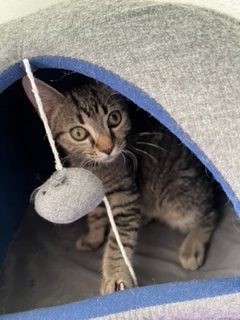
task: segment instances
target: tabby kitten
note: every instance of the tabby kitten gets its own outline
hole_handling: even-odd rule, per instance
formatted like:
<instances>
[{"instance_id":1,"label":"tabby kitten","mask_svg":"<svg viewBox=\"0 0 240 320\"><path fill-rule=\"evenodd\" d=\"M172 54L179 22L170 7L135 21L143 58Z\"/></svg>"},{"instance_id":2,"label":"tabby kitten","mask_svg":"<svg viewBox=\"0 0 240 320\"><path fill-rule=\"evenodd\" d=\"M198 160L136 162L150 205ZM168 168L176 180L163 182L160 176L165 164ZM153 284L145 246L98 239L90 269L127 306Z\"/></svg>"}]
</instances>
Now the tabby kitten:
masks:
<instances>
[{"instance_id":1,"label":"tabby kitten","mask_svg":"<svg viewBox=\"0 0 240 320\"><path fill-rule=\"evenodd\" d=\"M161 127L156 121L156 127L150 127L148 132L134 132L130 119L128 102L119 94L108 87L94 80L68 92L64 95L40 80L36 80L38 88L50 126L56 140L65 151L70 165L74 167L84 167L96 174L103 182L105 193L110 201L115 221L128 256L131 260L136 243L138 231L143 220L159 219L187 234L180 248L179 259L182 266L187 269L194 270L201 266L204 260L206 245L209 241L216 224L216 216L212 187L200 162L182 145L177 138ZM110 229L103 255L101 293L106 294L119 290L123 284L125 288L131 288L134 284L123 259L113 234ZM87 216L88 232L79 238L76 242L77 250L89 250L98 248L104 241L108 223L104 205L100 204L92 213ZM36 105L28 79L24 76L23 85L26 93L33 105Z\"/></svg>"}]
</instances>

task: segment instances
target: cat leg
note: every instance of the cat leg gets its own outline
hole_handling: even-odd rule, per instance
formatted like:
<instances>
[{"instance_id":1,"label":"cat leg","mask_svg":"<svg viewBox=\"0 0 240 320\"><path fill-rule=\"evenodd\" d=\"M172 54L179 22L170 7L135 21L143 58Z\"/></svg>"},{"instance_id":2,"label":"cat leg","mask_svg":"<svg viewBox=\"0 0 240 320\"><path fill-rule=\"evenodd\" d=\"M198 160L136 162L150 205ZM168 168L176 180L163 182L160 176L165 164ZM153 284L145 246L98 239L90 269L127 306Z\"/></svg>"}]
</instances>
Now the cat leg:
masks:
<instances>
[{"instance_id":1,"label":"cat leg","mask_svg":"<svg viewBox=\"0 0 240 320\"><path fill-rule=\"evenodd\" d=\"M82 235L77 239L76 244L76 248L80 251L88 251L96 249L104 242L105 238L105 233L108 220L107 219L107 215L106 210L104 205L100 205L91 213L87 216L87 221L88 231L87 233Z\"/></svg>"},{"instance_id":2,"label":"cat leg","mask_svg":"<svg viewBox=\"0 0 240 320\"><path fill-rule=\"evenodd\" d=\"M204 262L206 254L207 246L209 243L214 230L216 225L214 217L215 217L215 213L213 213L209 216L213 219L207 223L201 224L192 229L183 242L180 248L179 255L179 260L183 268L189 270L195 270L199 268Z\"/></svg>"},{"instance_id":3,"label":"cat leg","mask_svg":"<svg viewBox=\"0 0 240 320\"><path fill-rule=\"evenodd\" d=\"M101 294L109 294L113 292L128 288L134 287L134 283L128 268L127 267L121 253L112 230L111 229L106 245L103 258L102 273ZM131 206L131 208L125 209L124 212L113 210L114 218L124 247L127 255L131 262L132 258L137 239L138 230L140 226L141 222L140 217L140 212L138 208Z\"/></svg>"},{"instance_id":4,"label":"cat leg","mask_svg":"<svg viewBox=\"0 0 240 320\"><path fill-rule=\"evenodd\" d=\"M150 217L145 215L145 216L142 217L141 226L143 226L143 227L148 225L149 224L154 221L154 218Z\"/></svg>"}]
</instances>

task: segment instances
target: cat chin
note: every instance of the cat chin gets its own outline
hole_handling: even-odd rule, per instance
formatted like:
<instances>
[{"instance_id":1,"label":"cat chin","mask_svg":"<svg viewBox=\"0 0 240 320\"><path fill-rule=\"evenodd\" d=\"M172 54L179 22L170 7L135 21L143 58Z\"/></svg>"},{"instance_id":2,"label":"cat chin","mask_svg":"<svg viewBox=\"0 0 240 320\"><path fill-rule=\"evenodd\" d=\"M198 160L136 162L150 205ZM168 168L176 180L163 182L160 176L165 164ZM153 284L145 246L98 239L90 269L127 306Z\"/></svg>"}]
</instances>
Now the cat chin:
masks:
<instances>
[{"instance_id":1,"label":"cat chin","mask_svg":"<svg viewBox=\"0 0 240 320\"><path fill-rule=\"evenodd\" d=\"M105 156L96 160L96 162L98 162L100 164L105 164L112 163L119 157L120 153L116 153L116 154L108 156Z\"/></svg>"},{"instance_id":2,"label":"cat chin","mask_svg":"<svg viewBox=\"0 0 240 320\"><path fill-rule=\"evenodd\" d=\"M99 159L98 162L102 164L113 163L111 162L115 161L118 156L119 155L115 155L113 156L109 156L105 158L105 156L103 159Z\"/></svg>"}]
</instances>

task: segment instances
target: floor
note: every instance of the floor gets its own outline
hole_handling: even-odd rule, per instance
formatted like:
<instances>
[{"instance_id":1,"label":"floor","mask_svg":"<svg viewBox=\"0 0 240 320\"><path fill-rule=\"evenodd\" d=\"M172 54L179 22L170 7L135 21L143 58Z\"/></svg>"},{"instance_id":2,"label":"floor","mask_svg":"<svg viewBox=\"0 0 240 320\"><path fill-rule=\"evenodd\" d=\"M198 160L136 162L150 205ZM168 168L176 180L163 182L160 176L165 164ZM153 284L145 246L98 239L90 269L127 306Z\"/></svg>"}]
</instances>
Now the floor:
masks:
<instances>
[{"instance_id":1,"label":"floor","mask_svg":"<svg viewBox=\"0 0 240 320\"><path fill-rule=\"evenodd\" d=\"M5 262L5 266L0 276L0 313L7 313L33 309L34 308L51 306L80 300L98 295L100 276L100 265L102 248L96 251L83 253L75 251L74 242L83 228L81 221L69 225L61 226L52 224L39 217L33 210L29 208L17 233L10 248ZM134 267L137 274L140 286L176 281L183 281L193 279L214 278L232 276L240 276L240 221L236 217L230 205L224 200L222 205L224 216L215 233L208 254L206 262L202 268L194 272L183 270L178 261L177 252L183 238L181 234L171 230L157 222L152 223L141 230L134 261Z\"/></svg>"}]
</instances>

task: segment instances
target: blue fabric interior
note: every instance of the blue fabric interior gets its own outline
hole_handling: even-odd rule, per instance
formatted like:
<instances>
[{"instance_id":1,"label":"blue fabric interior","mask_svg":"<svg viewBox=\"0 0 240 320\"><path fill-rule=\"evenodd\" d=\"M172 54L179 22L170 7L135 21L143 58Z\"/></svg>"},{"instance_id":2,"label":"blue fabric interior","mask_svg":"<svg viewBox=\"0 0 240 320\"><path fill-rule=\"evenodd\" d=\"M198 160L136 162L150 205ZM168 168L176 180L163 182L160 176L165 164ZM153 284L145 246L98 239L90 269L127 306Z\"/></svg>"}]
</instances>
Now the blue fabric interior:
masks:
<instances>
[{"instance_id":1,"label":"blue fabric interior","mask_svg":"<svg viewBox=\"0 0 240 320\"><path fill-rule=\"evenodd\" d=\"M30 193L39 183L34 175L39 171L46 171L46 179L53 169L50 169L51 160L44 150L49 147L40 141L40 137L44 136L43 128L39 124L38 118L35 113L29 105L22 88L20 81L17 81L3 92L0 96L0 110L1 114L0 119L0 146L1 150L0 157L0 174L1 178L0 189L0 212L1 216L0 235L0 266L3 261L8 245L17 226L29 202L29 197Z\"/></svg>"},{"instance_id":2,"label":"blue fabric interior","mask_svg":"<svg viewBox=\"0 0 240 320\"><path fill-rule=\"evenodd\" d=\"M15 229L19 222L29 198L30 192L36 184L34 177L34 169L29 161L29 155L23 136L18 134L21 130L22 111L20 103L14 111L14 121L12 121L13 115L13 110L1 105L0 128L0 146L1 150L0 161L0 174L1 178L0 191L0 211L1 215L0 240L0 262L3 261L10 240ZM173 302L225 294L240 291L240 280L236 278L226 280L202 281L183 284L162 285L132 290L116 295L94 299L75 304L20 314L2 316L3 319L34 319L55 319L87 319L94 316L98 316L135 308L164 303ZM213 175L220 184L233 204L238 214L240 214L240 203L231 189L220 173L197 146L164 110L161 106L138 88L115 75L103 69L83 61L62 57L45 56L31 59L33 70L44 68L54 68L71 70L96 79L108 85L130 99L137 105L149 112L169 129L186 145L192 150ZM7 89L10 85L23 76L24 72L22 64L18 63L10 68L0 75L0 93ZM26 127L32 128L26 121ZM79 318L79 310L81 310L81 318Z\"/></svg>"},{"instance_id":3,"label":"blue fabric interior","mask_svg":"<svg viewBox=\"0 0 240 320\"><path fill-rule=\"evenodd\" d=\"M0 100L1 109L0 124L0 146L1 150L0 157L0 174L1 178L0 191L0 211L1 215L0 236L0 262L3 261L9 241L11 240L12 234L16 227L20 219L28 200L27 198L31 188L32 180L24 154L24 150L21 146L21 134L16 134L21 129L20 124L15 120L20 119L18 109L14 114L14 119L12 113L8 106L2 103L3 96Z\"/></svg>"}]
</instances>

